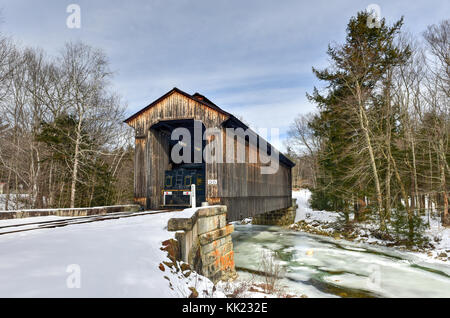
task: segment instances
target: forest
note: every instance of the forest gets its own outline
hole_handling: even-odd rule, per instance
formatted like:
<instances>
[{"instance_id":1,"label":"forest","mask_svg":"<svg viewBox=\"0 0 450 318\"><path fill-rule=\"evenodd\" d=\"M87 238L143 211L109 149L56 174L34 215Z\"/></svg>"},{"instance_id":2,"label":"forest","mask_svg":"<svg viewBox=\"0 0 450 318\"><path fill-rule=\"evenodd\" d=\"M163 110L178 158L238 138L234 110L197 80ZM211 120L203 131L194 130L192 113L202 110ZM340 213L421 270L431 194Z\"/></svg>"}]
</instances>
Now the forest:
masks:
<instances>
[{"instance_id":1,"label":"forest","mask_svg":"<svg viewBox=\"0 0 450 318\"><path fill-rule=\"evenodd\" d=\"M19 46L9 37L0 34L0 181L2 185L0 195L0 209L75 207L103 206L131 202L133 195L133 148L130 130L122 123L126 106L111 85L113 76L107 57L102 51L80 42L70 42L60 49L58 54L51 55L40 49Z\"/></svg>"},{"instance_id":2,"label":"forest","mask_svg":"<svg viewBox=\"0 0 450 318\"><path fill-rule=\"evenodd\" d=\"M291 126L287 143L288 155L296 160L297 166L293 172L293 186L307 188L313 192L310 202L312 209L341 212L344 223L368 221L376 223L382 233L394 228L400 229L411 242L415 239L433 216L440 217L443 225L450 225L449 205L450 149L450 19L426 27L419 39L402 30L403 18L390 25L383 18L377 28L367 24L369 13L364 11L351 18L347 26L345 42L330 44L326 53L330 65L324 69L312 68L314 75L323 84L307 94L308 100L316 106L317 112L298 115Z\"/></svg>"},{"instance_id":3,"label":"forest","mask_svg":"<svg viewBox=\"0 0 450 318\"><path fill-rule=\"evenodd\" d=\"M423 217L440 216L443 225L450 225L449 206L450 152L450 109L449 105L450 83L450 19L429 26L418 39L402 29L403 18L390 25L383 18L377 26L368 25L369 13L363 11L352 18L347 25L345 43L331 43L325 53L330 65L323 69L312 67L313 74L323 84L307 94L309 101L316 106L316 112L298 115L290 127L286 154L298 163L293 172L293 186L312 190L311 207L317 210L340 211L346 223L370 220L377 223L382 232L394 226L402 228L411 241L426 224ZM68 42L54 56L38 48L21 47L8 37L0 34L0 167L1 201L3 209L30 208L78 207L131 203L133 196L133 157L132 132L124 123L126 105L114 89L112 82L114 75L104 52L81 42Z\"/></svg>"}]
</instances>

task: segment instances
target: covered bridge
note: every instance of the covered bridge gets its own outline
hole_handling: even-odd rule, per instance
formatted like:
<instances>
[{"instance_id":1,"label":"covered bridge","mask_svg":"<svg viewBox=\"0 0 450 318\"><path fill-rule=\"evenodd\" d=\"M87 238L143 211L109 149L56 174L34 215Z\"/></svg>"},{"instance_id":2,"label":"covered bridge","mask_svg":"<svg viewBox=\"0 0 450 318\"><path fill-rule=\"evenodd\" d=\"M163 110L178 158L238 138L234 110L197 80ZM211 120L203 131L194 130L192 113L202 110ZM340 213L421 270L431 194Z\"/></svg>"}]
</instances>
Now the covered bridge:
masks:
<instances>
[{"instance_id":1,"label":"covered bridge","mask_svg":"<svg viewBox=\"0 0 450 318\"><path fill-rule=\"evenodd\" d=\"M271 173L262 173L263 168L269 166L259 151L265 141L240 120L231 114L223 110L204 96L197 93L191 95L176 88L174 88L129 118L125 122L135 129L135 180L134 184L135 201L147 209L158 209L171 204L178 205L179 201L166 199L165 194L174 194L170 189L183 189L182 185L196 184L197 202L207 202L212 205L221 204L228 206L228 217L230 221L290 207L292 202L291 177L291 169L295 164L269 144L267 153L269 157L277 153L280 165ZM205 148L214 141L222 140L225 142L219 144L221 148L212 150L213 154L219 156L221 160L205 160ZM183 128L192 133L192 140L180 139L173 140L173 133L178 128ZM173 158L173 149L180 146L185 148L180 152L193 160L189 162L180 162ZM230 144L228 130L239 129L246 132L245 138L233 138ZM230 161L230 154L236 160L238 146L245 150L245 159ZM204 137L200 143L194 139L194 134ZM216 131L216 135L207 135L208 129ZM232 143L232 148L226 147Z\"/></svg>"}]
</instances>

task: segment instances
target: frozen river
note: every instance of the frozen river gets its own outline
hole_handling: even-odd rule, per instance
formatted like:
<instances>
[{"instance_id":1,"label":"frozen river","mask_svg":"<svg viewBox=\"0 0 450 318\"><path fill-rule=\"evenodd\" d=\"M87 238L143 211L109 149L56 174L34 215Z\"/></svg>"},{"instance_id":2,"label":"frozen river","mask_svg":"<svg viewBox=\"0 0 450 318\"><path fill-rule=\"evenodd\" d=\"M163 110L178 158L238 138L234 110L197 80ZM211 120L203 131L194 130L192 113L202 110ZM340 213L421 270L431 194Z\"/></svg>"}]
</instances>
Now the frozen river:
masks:
<instances>
[{"instance_id":1,"label":"frozen river","mask_svg":"<svg viewBox=\"0 0 450 318\"><path fill-rule=\"evenodd\" d=\"M250 279L255 271L261 271L260 260L263 254L272 253L277 261L281 262L283 269L283 277L280 282L286 291L299 295L304 294L310 297L450 297L450 265L430 262L425 262L412 253L397 251L389 248L377 247L298 232L290 231L277 227L246 225L235 225L235 230L233 237L236 264L241 279Z\"/></svg>"}]
</instances>

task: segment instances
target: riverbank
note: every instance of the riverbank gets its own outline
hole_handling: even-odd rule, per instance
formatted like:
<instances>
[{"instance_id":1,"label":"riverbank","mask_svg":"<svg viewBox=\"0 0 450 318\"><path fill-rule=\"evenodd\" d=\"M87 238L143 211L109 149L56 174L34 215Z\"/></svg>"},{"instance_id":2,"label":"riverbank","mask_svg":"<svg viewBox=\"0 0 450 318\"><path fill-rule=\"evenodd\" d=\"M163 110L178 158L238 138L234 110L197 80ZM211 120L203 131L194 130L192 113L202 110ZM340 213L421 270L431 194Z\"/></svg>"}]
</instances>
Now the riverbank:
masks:
<instances>
[{"instance_id":1,"label":"riverbank","mask_svg":"<svg viewBox=\"0 0 450 318\"><path fill-rule=\"evenodd\" d=\"M364 222L352 223L344 225L339 219L339 215L337 212L317 211L311 209L308 202L311 194L308 190L302 190L293 192L293 197L297 199L298 206L296 216L295 223L288 227L291 230L305 232L313 234L331 237L337 240L343 239L359 243L365 243L373 245L388 247L407 252L413 253L421 258L436 262L450 263L450 229L442 227L439 218L430 218L430 227L425 230L424 237L428 242L418 246L407 247L402 241L397 241L391 236L380 233L375 225Z\"/></svg>"},{"instance_id":2,"label":"riverbank","mask_svg":"<svg viewBox=\"0 0 450 318\"><path fill-rule=\"evenodd\" d=\"M251 217L235 223L233 238L236 267L239 277L236 281L217 286L229 297L352 297L449 297L450 271L448 257L450 250L448 229L442 228L437 219L432 219L430 223L431 227L425 233L430 242L423 248L408 248L386 237L380 236L376 228L368 223L353 224L344 228L339 219L339 212L313 211L308 204L310 192L305 190L292 193L298 204L295 223L287 227L252 225ZM262 265L263 261L273 257L272 264L278 264L283 269L276 283L277 287L274 291L266 290L264 283L274 270Z\"/></svg>"},{"instance_id":3,"label":"riverbank","mask_svg":"<svg viewBox=\"0 0 450 318\"><path fill-rule=\"evenodd\" d=\"M358 298L387 297L450 297L450 267L448 263L425 260L412 253L388 247L354 242L348 240L290 230L281 226L236 225L233 239L235 258L239 279L232 284L236 285L240 282L260 284L266 280L266 273L273 273L273 270L266 271L267 267L262 264L271 255L274 262L282 268L277 282L278 292L265 297L284 297L279 294L290 294L299 297L317 298L326 297Z\"/></svg>"}]
</instances>

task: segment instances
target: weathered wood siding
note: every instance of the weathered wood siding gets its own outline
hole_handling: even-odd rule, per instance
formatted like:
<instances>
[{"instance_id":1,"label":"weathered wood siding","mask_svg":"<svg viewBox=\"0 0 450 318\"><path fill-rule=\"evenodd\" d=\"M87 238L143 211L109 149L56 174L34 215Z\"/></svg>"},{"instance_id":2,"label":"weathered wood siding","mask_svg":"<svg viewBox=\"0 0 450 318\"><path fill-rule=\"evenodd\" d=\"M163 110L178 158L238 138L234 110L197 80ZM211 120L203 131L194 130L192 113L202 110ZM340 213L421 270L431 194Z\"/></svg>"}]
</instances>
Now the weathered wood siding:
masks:
<instances>
[{"instance_id":1,"label":"weathered wood siding","mask_svg":"<svg viewBox=\"0 0 450 318\"><path fill-rule=\"evenodd\" d=\"M151 129L152 126L161 121L171 120L188 119L199 120L208 128L220 127L220 124L229 117L203 105L174 91L172 94L135 118L131 120L128 124L135 129L136 137L136 146L135 157L136 161L135 174L135 195L136 201L150 209L154 209L159 208L162 203L162 191L164 183L164 171L168 168L169 158L169 145L168 140L171 136L166 136L158 131ZM217 164L206 164L206 179L217 179ZM206 193L207 199L217 197L217 187L210 185L206 185Z\"/></svg>"},{"instance_id":2,"label":"weathered wood siding","mask_svg":"<svg viewBox=\"0 0 450 318\"><path fill-rule=\"evenodd\" d=\"M227 205L228 209L229 218L233 220L237 220L265 212L277 210L291 206L292 193L291 178L291 168L280 163L278 171L274 174L262 174L261 169L262 165L259 158L258 154L254 155L258 158L258 162L254 163L248 162L250 152L257 150L249 146L247 141L246 147L246 163L224 163L218 166L218 194L221 204ZM238 140L234 141L235 147L235 158ZM226 156L226 149L224 149L224 156Z\"/></svg>"},{"instance_id":3,"label":"weathered wood siding","mask_svg":"<svg viewBox=\"0 0 450 318\"><path fill-rule=\"evenodd\" d=\"M135 141L135 156L134 179L134 190L135 202L143 206L147 207L147 193L146 186L147 182L146 173L147 168L146 153L146 138L136 136Z\"/></svg>"},{"instance_id":4,"label":"weathered wood siding","mask_svg":"<svg viewBox=\"0 0 450 318\"><path fill-rule=\"evenodd\" d=\"M227 115L174 91L174 92L137 116L127 122L134 128L136 133L135 166L135 194L136 202L150 209L159 208L162 203L162 191L164 184L164 171L168 168L169 160L169 136L151 127L161 121L187 119L199 120L204 124L205 128L221 128L221 134L221 138L225 141L225 128L220 127L223 122L228 119ZM280 163L278 172L274 174L260 174L261 163L207 163L206 168L206 181L213 179L218 181L217 185L206 184L206 199L211 204L224 204L228 206L228 215L231 221L257 214L289 207L291 203L291 168ZM252 148L246 145L247 158L248 162L248 153ZM226 154L226 145L224 141L224 161Z\"/></svg>"},{"instance_id":5,"label":"weathered wood siding","mask_svg":"<svg viewBox=\"0 0 450 318\"><path fill-rule=\"evenodd\" d=\"M158 208L163 204L162 195L162 191L164 184L164 173L169 164L169 136L157 130L150 129L148 135L148 144L150 145L148 148L148 157L150 169L148 170L147 189L148 191L147 196L149 200L148 208Z\"/></svg>"}]
</instances>

